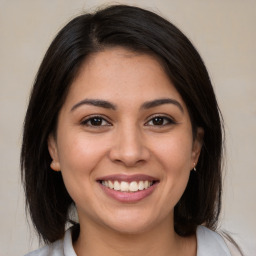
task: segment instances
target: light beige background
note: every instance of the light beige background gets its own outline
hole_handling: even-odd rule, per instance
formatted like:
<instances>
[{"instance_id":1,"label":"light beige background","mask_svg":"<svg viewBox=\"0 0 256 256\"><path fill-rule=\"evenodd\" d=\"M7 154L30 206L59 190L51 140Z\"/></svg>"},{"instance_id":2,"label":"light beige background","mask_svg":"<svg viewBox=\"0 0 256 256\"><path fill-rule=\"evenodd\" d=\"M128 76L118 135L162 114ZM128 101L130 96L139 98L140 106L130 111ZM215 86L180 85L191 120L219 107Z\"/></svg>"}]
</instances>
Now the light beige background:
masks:
<instances>
[{"instance_id":1,"label":"light beige background","mask_svg":"<svg viewBox=\"0 0 256 256\"><path fill-rule=\"evenodd\" d=\"M167 18L179 27L193 42L201 54L209 70L224 117L226 124L227 147L225 184L223 210L221 221L222 227L233 233L244 249L247 255L256 256L256 87L256 1L252 0L144 0L138 1L133 1L118 1L122 3L135 4L157 12ZM24 199L19 176L19 156L21 143L22 125L31 86L35 75L45 51L56 33L68 20L77 15L107 1L93 0L81 0L77 1L65 0L44 0L38 1L30 0L0 0L0 164L1 168L0 191L0 256L18 256L38 247L37 240L27 226L24 210Z\"/></svg>"}]
</instances>

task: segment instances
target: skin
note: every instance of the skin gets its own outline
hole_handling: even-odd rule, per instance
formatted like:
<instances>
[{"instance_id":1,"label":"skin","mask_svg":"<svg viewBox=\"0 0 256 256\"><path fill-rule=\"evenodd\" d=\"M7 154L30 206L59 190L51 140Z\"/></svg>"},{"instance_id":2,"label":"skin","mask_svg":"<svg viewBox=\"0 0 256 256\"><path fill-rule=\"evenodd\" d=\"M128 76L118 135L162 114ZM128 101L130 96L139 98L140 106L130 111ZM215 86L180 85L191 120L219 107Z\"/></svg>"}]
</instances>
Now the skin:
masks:
<instances>
[{"instance_id":1,"label":"skin","mask_svg":"<svg viewBox=\"0 0 256 256\"><path fill-rule=\"evenodd\" d=\"M92 55L87 59L81 69L79 74L71 86L69 93L59 115L56 137L50 136L48 142L49 151L53 160L51 166L56 172L61 170L66 188L76 204L81 228L79 238L74 244L74 248L78 256L111 255L156 255L160 256L173 255L196 255L196 240L195 236L184 238L178 236L174 231L173 216L174 207L182 195L186 187L190 173L197 161L201 150L203 131L199 128L194 140L192 134L192 128L187 108L181 97L165 73L157 58L149 55L135 53L123 48L110 48ZM97 180L100 177L117 174L129 175L140 174L150 175L158 180L153 192L148 196L136 202L120 202L107 195ZM84 99L103 100L112 104L115 109L84 103ZM145 108L145 102L170 98L174 103L166 103ZM92 119L96 114L98 121Z\"/></svg>"}]
</instances>

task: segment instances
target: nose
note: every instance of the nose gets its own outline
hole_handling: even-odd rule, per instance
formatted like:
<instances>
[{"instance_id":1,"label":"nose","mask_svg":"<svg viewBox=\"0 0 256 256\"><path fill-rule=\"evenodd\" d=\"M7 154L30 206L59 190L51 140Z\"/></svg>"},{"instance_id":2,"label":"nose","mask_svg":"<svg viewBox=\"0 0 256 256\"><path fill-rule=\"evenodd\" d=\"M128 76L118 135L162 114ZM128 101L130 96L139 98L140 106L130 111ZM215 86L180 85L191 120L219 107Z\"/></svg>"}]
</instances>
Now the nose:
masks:
<instances>
[{"instance_id":1,"label":"nose","mask_svg":"<svg viewBox=\"0 0 256 256\"><path fill-rule=\"evenodd\" d=\"M131 128L131 126L128 130L128 128L119 129L115 135L115 139L114 137L113 142L109 155L111 160L115 162L121 163L127 167L132 167L136 166L140 163L147 162L150 156L150 152L148 148L146 147L146 143L141 133L138 128L135 127Z\"/></svg>"}]
</instances>

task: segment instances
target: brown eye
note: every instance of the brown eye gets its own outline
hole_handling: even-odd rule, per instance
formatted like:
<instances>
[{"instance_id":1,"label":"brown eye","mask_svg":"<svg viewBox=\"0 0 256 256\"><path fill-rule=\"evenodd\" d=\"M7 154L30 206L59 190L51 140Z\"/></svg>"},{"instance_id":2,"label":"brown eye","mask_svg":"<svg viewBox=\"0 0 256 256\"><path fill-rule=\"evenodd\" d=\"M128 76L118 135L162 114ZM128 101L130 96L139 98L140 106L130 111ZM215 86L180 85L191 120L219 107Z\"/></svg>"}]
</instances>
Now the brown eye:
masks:
<instances>
[{"instance_id":1,"label":"brown eye","mask_svg":"<svg viewBox=\"0 0 256 256\"><path fill-rule=\"evenodd\" d=\"M91 117L85 120L83 120L81 124L83 125L95 127L105 126L109 126L111 124L108 122L103 118L99 116L93 116L95 117Z\"/></svg>"},{"instance_id":2,"label":"brown eye","mask_svg":"<svg viewBox=\"0 0 256 256\"><path fill-rule=\"evenodd\" d=\"M89 121L91 125L95 126L99 126L102 125L103 120L101 119L103 118L96 117L95 118L91 118Z\"/></svg>"},{"instance_id":3,"label":"brown eye","mask_svg":"<svg viewBox=\"0 0 256 256\"><path fill-rule=\"evenodd\" d=\"M156 116L152 118L145 124L148 126L163 126L168 125L175 124L175 123L171 118L163 116Z\"/></svg>"},{"instance_id":4,"label":"brown eye","mask_svg":"<svg viewBox=\"0 0 256 256\"><path fill-rule=\"evenodd\" d=\"M164 118L160 117L156 117L152 119L153 126L154 125L163 125L164 123Z\"/></svg>"}]
</instances>

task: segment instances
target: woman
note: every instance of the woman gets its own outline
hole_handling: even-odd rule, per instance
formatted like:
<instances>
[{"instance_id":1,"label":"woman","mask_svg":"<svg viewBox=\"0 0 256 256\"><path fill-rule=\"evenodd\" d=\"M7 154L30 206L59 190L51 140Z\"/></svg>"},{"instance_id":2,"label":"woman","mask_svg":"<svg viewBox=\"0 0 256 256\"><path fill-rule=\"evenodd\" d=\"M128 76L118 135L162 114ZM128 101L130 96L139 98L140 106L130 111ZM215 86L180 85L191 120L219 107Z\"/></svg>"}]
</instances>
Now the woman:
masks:
<instances>
[{"instance_id":1,"label":"woman","mask_svg":"<svg viewBox=\"0 0 256 256\"><path fill-rule=\"evenodd\" d=\"M136 7L116 5L106 8L95 13L82 15L69 22L58 34L49 48L38 72L32 92L25 120L23 143L21 156L22 174L24 183L28 209L35 227L39 235L48 245L34 252L29 255L120 255L181 255L196 256L231 255L223 239L215 231L221 206L221 181L222 129L220 114L214 93L207 71L199 55L188 39L174 25L153 13ZM72 219L72 213L75 207L78 215L79 225ZM73 225L65 231L68 223Z\"/></svg>"}]
</instances>

